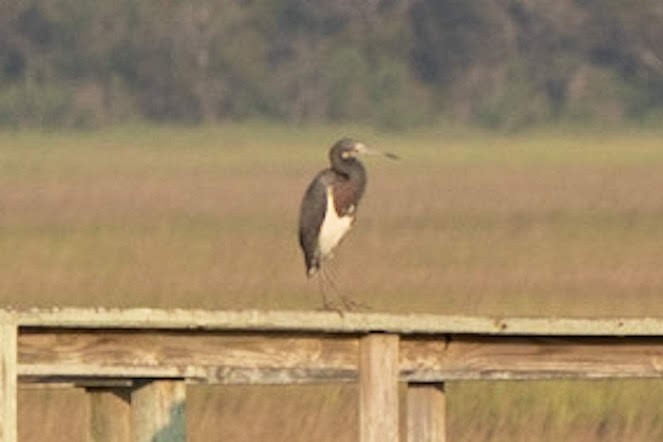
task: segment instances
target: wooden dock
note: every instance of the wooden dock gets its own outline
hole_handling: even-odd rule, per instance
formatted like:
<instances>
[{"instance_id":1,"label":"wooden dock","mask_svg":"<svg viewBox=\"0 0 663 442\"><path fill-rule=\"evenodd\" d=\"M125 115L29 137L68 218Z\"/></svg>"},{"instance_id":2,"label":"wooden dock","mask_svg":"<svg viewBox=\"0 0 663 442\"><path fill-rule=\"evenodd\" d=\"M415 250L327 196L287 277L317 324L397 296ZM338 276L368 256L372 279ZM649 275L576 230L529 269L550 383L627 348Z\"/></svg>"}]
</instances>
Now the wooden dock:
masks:
<instances>
[{"instance_id":1,"label":"wooden dock","mask_svg":"<svg viewBox=\"0 0 663 442\"><path fill-rule=\"evenodd\" d=\"M186 430L185 411L187 384L268 384L358 382L360 394L358 407L360 442L397 442L399 437L399 384L407 383L407 433L409 442L445 442L445 381L474 379L517 379L663 377L663 318L611 318L607 319L482 317L367 313L349 313L290 311L225 311L134 309L62 309L17 311L0 310L0 442L16 442L17 384L66 384L87 390L91 406L90 441L185 441Z\"/></svg>"}]
</instances>

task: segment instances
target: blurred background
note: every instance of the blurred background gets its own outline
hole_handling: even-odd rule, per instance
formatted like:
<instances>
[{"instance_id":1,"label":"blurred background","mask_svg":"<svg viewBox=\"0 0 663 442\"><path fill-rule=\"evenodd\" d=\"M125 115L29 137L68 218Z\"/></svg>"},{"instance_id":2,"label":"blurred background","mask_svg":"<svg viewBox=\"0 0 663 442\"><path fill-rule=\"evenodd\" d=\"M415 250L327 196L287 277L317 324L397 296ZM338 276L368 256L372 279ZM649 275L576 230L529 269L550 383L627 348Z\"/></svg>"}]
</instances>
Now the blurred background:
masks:
<instances>
[{"instance_id":1,"label":"blurred background","mask_svg":"<svg viewBox=\"0 0 663 442\"><path fill-rule=\"evenodd\" d=\"M526 316L663 316L663 72L663 4L658 0L490 0L328 1L284 0L120 0L112 2L72 0L13 0L0 9L0 304L17 308L61 306L137 306L224 309L319 309L321 302L317 281L307 281L295 233L300 199L312 176L327 165L327 148L346 135L403 157L399 163L366 158L369 182L356 225L332 261L339 291L376 311ZM449 441L663 441L662 384L658 381L449 383ZM354 386L190 388L187 412L193 441L355 441ZM21 441L85 441L87 406L80 392L22 390L19 429Z\"/></svg>"},{"instance_id":2,"label":"blurred background","mask_svg":"<svg viewBox=\"0 0 663 442\"><path fill-rule=\"evenodd\" d=\"M660 122L663 111L663 28L663 6L655 0L563 0L552 2L532 0L477 0L468 2L448 0L368 0L364 1L258 0L137 1L89 2L74 0L20 0L4 3L0 16L0 124L11 126L91 127L140 119L167 122L205 122L265 118L287 122L359 122L394 128L433 123L441 119L490 127L514 129L549 122Z\"/></svg>"}]
</instances>

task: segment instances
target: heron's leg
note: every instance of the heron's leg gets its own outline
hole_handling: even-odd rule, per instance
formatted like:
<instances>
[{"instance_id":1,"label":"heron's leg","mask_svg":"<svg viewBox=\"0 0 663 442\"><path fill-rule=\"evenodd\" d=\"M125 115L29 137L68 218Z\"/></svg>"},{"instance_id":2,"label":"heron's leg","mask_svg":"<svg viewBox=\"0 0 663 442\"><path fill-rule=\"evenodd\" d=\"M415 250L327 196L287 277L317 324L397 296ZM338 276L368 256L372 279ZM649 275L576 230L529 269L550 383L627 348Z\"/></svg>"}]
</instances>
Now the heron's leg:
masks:
<instances>
[{"instance_id":1,"label":"heron's leg","mask_svg":"<svg viewBox=\"0 0 663 442\"><path fill-rule=\"evenodd\" d=\"M336 283L337 275L336 267L333 265L333 261L325 260L325 265L320 267L321 283L321 288L323 291L323 299L325 303L325 309L332 309L337 311L343 317L343 311L365 311L370 310L370 307L354 300L343 294ZM332 301L326 297L326 288L328 286L335 299Z\"/></svg>"},{"instance_id":2,"label":"heron's leg","mask_svg":"<svg viewBox=\"0 0 663 442\"><path fill-rule=\"evenodd\" d=\"M329 276L323 266L321 266L318 273L319 288L323 299L323 310L333 310L338 312L342 317L342 312L340 306L338 302L332 299L332 297L337 297L330 293L329 292L329 286L334 290L334 285L330 282Z\"/></svg>"},{"instance_id":3,"label":"heron's leg","mask_svg":"<svg viewBox=\"0 0 663 442\"><path fill-rule=\"evenodd\" d=\"M326 280L336 296L340 298L340 291L336 282L338 275L337 270L334 264L334 261L327 259L325 262L324 271Z\"/></svg>"},{"instance_id":4,"label":"heron's leg","mask_svg":"<svg viewBox=\"0 0 663 442\"><path fill-rule=\"evenodd\" d=\"M337 280L337 268L332 260L332 262L326 262L329 264L326 268L328 269L328 277L330 284L334 287L334 292L340 304L345 311L363 311L370 310L370 307L364 304L358 302L343 294L343 293L338 287L335 281Z\"/></svg>"}]
</instances>

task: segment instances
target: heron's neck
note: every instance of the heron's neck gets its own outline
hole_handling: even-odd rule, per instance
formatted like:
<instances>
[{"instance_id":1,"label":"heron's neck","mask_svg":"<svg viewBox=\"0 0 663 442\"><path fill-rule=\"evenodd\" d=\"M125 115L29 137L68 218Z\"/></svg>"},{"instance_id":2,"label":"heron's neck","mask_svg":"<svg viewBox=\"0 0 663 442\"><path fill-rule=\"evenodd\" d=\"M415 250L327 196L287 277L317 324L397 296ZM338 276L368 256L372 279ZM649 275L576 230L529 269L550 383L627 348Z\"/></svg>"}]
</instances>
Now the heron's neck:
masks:
<instances>
[{"instance_id":1,"label":"heron's neck","mask_svg":"<svg viewBox=\"0 0 663 442\"><path fill-rule=\"evenodd\" d=\"M332 169L341 174L345 176L351 180L356 180L364 182L366 177L366 173L364 168L361 162L353 158L353 159L342 160L334 161L332 163Z\"/></svg>"}]
</instances>

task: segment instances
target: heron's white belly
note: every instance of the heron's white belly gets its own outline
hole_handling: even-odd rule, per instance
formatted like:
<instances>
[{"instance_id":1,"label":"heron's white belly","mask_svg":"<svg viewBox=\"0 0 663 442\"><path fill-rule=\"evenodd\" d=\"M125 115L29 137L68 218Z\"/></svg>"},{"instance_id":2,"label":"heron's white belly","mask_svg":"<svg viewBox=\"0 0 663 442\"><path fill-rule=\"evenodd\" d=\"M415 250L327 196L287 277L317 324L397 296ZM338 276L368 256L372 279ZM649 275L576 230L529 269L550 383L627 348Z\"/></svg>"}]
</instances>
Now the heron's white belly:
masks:
<instances>
[{"instance_id":1,"label":"heron's white belly","mask_svg":"<svg viewBox=\"0 0 663 442\"><path fill-rule=\"evenodd\" d=\"M331 187L327 187L327 205L318 240L320 252L323 257L330 254L350 229L353 221L353 216L338 216L335 209L333 200Z\"/></svg>"}]
</instances>

